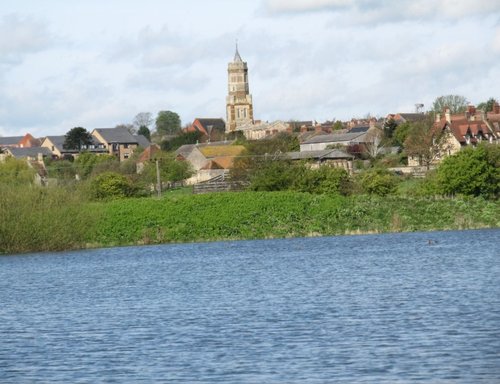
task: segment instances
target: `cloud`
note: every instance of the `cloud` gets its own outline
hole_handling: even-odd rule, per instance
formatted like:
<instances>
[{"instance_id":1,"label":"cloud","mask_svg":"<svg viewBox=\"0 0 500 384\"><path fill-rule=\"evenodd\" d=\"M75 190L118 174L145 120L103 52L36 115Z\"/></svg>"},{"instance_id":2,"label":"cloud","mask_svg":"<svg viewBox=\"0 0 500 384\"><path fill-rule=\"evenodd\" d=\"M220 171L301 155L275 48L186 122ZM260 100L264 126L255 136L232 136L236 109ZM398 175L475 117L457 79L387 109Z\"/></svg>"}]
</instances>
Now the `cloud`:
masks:
<instances>
[{"instance_id":1,"label":"cloud","mask_svg":"<svg viewBox=\"0 0 500 384\"><path fill-rule=\"evenodd\" d=\"M352 20L377 22L384 21L396 22L409 19L428 19L436 17L456 20L466 17L477 15L500 14L500 3L496 0L477 0L473 2L456 0L387 0L383 1L375 0L264 0L264 8L272 14L289 13L320 12L342 12L351 15Z\"/></svg>"},{"instance_id":2,"label":"cloud","mask_svg":"<svg viewBox=\"0 0 500 384\"><path fill-rule=\"evenodd\" d=\"M11 65L17 64L23 60L26 55L41 51L49 47L52 42L52 38L46 24L42 22L26 17L20 17L14 14L4 16L0 21L0 63Z\"/></svg>"}]
</instances>

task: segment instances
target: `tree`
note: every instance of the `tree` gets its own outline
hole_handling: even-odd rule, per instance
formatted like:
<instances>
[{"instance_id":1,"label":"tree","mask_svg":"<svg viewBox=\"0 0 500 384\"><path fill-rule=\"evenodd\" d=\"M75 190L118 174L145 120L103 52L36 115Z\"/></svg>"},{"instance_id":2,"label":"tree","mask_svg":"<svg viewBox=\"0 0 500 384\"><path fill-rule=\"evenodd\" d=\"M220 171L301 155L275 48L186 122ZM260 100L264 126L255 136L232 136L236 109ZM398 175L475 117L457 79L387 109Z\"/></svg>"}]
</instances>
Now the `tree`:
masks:
<instances>
[{"instance_id":1,"label":"tree","mask_svg":"<svg viewBox=\"0 0 500 384\"><path fill-rule=\"evenodd\" d=\"M177 113L170 111L160 111L156 119L156 128L157 132L161 135L177 134L181 129L181 121L179 116Z\"/></svg>"},{"instance_id":2,"label":"tree","mask_svg":"<svg viewBox=\"0 0 500 384\"><path fill-rule=\"evenodd\" d=\"M143 125L141 126L140 126L137 132L138 135L141 135L145 137L150 141L151 141L151 132L149 128L147 126Z\"/></svg>"},{"instance_id":3,"label":"tree","mask_svg":"<svg viewBox=\"0 0 500 384\"><path fill-rule=\"evenodd\" d=\"M463 96L457 95L446 95L444 96L437 97L433 103L433 111L437 113L441 113L447 106L452 114L462 113L466 110L469 103L467 99Z\"/></svg>"},{"instance_id":4,"label":"tree","mask_svg":"<svg viewBox=\"0 0 500 384\"><path fill-rule=\"evenodd\" d=\"M373 128L373 129L368 131L366 135L366 142L365 144L366 150L369 156L374 159L382 152L383 147L382 143L384 134L381 130L377 128Z\"/></svg>"},{"instance_id":5,"label":"tree","mask_svg":"<svg viewBox=\"0 0 500 384\"><path fill-rule=\"evenodd\" d=\"M74 162L74 167L78 175L83 179L89 177L92 173L96 173L98 166L101 165L100 170L101 172L110 169L109 164L116 164L116 169L119 165L119 160L115 156L109 155L98 155L88 152L80 154ZM109 166L101 166L106 163Z\"/></svg>"},{"instance_id":6,"label":"tree","mask_svg":"<svg viewBox=\"0 0 500 384\"><path fill-rule=\"evenodd\" d=\"M413 123L412 127L404 143L404 147L407 155L418 159L419 163L429 169L431 164L440 157L447 151L449 145L445 134L434 127L434 120L432 119L432 115L428 114L425 119L418 122Z\"/></svg>"},{"instance_id":7,"label":"tree","mask_svg":"<svg viewBox=\"0 0 500 384\"><path fill-rule=\"evenodd\" d=\"M493 109L494 104L498 102L495 98L491 97L485 102L479 103L477 107L477 109L482 110L486 112L491 112Z\"/></svg>"},{"instance_id":8,"label":"tree","mask_svg":"<svg viewBox=\"0 0 500 384\"><path fill-rule=\"evenodd\" d=\"M187 161L177 161L174 156L165 152L155 152L155 158L159 163L160 177L162 182L170 182L172 183L181 181L193 176L193 171L190 165ZM142 180L148 183L156 184L157 180L156 167L156 161L152 161L145 164L144 170L141 173Z\"/></svg>"},{"instance_id":9,"label":"tree","mask_svg":"<svg viewBox=\"0 0 500 384\"><path fill-rule=\"evenodd\" d=\"M182 132L178 135L171 139L162 141L161 146L162 150L167 151L173 151L186 144L194 144L198 142L202 137L202 133L198 131L194 131L192 132Z\"/></svg>"},{"instance_id":10,"label":"tree","mask_svg":"<svg viewBox=\"0 0 500 384\"><path fill-rule=\"evenodd\" d=\"M82 147L91 145L93 143L93 139L91 135L85 128L81 127L76 127L68 131L65 136L65 140L63 144L63 149L71 149L81 151Z\"/></svg>"},{"instance_id":11,"label":"tree","mask_svg":"<svg viewBox=\"0 0 500 384\"><path fill-rule=\"evenodd\" d=\"M449 195L459 194L477 196L492 196L500 194L500 168L497 167L500 156L500 149L494 145L487 148L481 145L477 148L466 148L449 157L445 158L438 168L437 173L438 184L442 193Z\"/></svg>"},{"instance_id":12,"label":"tree","mask_svg":"<svg viewBox=\"0 0 500 384\"><path fill-rule=\"evenodd\" d=\"M335 130L340 130L344 128L343 123L339 120L337 120L333 125L332 129Z\"/></svg>"},{"instance_id":13,"label":"tree","mask_svg":"<svg viewBox=\"0 0 500 384\"><path fill-rule=\"evenodd\" d=\"M406 122L399 124L393 133L392 140L394 145L400 146L402 147L411 129L412 125L410 122Z\"/></svg>"},{"instance_id":14,"label":"tree","mask_svg":"<svg viewBox=\"0 0 500 384\"><path fill-rule=\"evenodd\" d=\"M396 122L393 118L390 118L384 122L383 128L384 134L386 138L391 139L393 136L394 131L396 130L398 126Z\"/></svg>"},{"instance_id":15,"label":"tree","mask_svg":"<svg viewBox=\"0 0 500 384\"><path fill-rule=\"evenodd\" d=\"M126 129L132 134L135 134L137 131L134 125L132 124L119 124L115 126L115 128L119 128Z\"/></svg>"},{"instance_id":16,"label":"tree","mask_svg":"<svg viewBox=\"0 0 500 384\"><path fill-rule=\"evenodd\" d=\"M149 112L139 112L135 117L133 123L136 128L139 129L143 127L149 128L150 126L153 122L152 114Z\"/></svg>"}]
</instances>

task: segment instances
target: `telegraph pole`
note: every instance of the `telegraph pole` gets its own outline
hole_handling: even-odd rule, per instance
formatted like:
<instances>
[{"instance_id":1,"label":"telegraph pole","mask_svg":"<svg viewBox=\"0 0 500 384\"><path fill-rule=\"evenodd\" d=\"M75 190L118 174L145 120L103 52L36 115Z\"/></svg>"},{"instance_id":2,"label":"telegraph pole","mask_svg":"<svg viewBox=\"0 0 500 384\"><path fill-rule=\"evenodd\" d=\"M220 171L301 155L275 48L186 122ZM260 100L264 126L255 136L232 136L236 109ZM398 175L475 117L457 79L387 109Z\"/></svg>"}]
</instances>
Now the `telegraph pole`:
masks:
<instances>
[{"instance_id":1,"label":"telegraph pole","mask_svg":"<svg viewBox=\"0 0 500 384\"><path fill-rule=\"evenodd\" d=\"M161 196L161 183L160 174L159 161L160 160L156 159L156 167L157 185L157 193L159 199Z\"/></svg>"}]
</instances>

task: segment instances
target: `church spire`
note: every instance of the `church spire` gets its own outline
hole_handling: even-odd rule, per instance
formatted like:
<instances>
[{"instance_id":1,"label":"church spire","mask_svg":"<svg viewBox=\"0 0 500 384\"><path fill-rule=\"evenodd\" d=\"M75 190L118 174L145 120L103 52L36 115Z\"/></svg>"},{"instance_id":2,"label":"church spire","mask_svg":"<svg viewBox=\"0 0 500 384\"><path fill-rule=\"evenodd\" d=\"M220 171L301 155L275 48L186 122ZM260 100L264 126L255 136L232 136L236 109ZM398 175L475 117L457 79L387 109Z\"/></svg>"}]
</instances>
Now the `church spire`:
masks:
<instances>
[{"instance_id":1,"label":"church spire","mask_svg":"<svg viewBox=\"0 0 500 384\"><path fill-rule=\"evenodd\" d=\"M238 42L236 39L236 47L234 59L233 61L236 62L243 62L242 58L241 57L238 50Z\"/></svg>"}]
</instances>

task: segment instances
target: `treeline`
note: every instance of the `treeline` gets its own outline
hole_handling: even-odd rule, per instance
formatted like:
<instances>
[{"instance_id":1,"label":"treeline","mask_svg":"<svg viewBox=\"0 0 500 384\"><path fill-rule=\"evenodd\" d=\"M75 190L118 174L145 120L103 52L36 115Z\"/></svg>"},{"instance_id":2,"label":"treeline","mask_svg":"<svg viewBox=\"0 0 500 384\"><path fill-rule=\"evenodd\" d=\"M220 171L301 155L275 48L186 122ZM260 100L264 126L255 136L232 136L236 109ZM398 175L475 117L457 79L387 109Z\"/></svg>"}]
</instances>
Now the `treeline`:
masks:
<instances>
[{"instance_id":1,"label":"treeline","mask_svg":"<svg viewBox=\"0 0 500 384\"><path fill-rule=\"evenodd\" d=\"M309 163L288 161L282 154L294 150L299 144L293 136L282 134L276 139L264 143L242 142L246 147L246 153L235 161L235 167L231 171L231 175L234 180L246 183L251 191L292 191L322 194L339 194L343 195L370 194L381 196L397 195L409 197L432 197L479 196L489 199L498 199L500 192L500 146L493 144L483 143L475 147L468 147L442 160L434 170L427 172L425 178L416 178L394 173L387 166L401 166L403 154L399 154L369 158L365 161L357 160L355 173L351 175L344 169L330 167L326 165L314 168Z\"/></svg>"}]
</instances>

